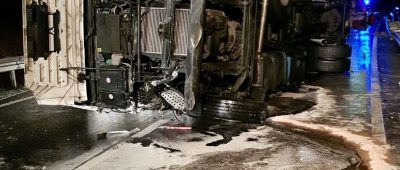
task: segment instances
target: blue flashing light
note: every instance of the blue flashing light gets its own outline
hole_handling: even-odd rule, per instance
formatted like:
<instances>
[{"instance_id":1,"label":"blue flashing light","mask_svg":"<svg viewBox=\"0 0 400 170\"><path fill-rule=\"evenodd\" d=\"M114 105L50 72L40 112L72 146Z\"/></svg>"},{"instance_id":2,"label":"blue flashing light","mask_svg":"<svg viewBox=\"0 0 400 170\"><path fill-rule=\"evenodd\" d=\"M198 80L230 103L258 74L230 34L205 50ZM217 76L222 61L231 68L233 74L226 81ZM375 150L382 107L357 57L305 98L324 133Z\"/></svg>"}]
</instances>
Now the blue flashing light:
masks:
<instances>
[{"instance_id":1,"label":"blue flashing light","mask_svg":"<svg viewBox=\"0 0 400 170\"><path fill-rule=\"evenodd\" d=\"M365 5L369 5L370 4L370 0L364 0Z\"/></svg>"}]
</instances>

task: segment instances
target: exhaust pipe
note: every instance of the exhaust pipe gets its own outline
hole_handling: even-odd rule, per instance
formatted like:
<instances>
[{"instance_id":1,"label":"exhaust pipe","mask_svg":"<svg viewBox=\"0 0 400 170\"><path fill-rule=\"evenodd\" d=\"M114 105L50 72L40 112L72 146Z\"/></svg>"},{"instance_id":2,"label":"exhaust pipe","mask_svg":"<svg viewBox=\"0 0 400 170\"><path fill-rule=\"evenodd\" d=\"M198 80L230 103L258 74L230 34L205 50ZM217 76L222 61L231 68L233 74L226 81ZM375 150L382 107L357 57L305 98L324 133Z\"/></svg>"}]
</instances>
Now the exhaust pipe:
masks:
<instances>
[{"instance_id":1,"label":"exhaust pipe","mask_svg":"<svg viewBox=\"0 0 400 170\"><path fill-rule=\"evenodd\" d=\"M263 87L264 85L264 79L263 75L264 71L264 59L262 55L263 49L263 43L265 32L267 16L268 2L268 0L263 0L261 4L262 5L261 18L259 33L259 36L257 48L256 67L256 72L257 70L256 77L256 81L254 85L254 86L259 87Z\"/></svg>"}]
</instances>

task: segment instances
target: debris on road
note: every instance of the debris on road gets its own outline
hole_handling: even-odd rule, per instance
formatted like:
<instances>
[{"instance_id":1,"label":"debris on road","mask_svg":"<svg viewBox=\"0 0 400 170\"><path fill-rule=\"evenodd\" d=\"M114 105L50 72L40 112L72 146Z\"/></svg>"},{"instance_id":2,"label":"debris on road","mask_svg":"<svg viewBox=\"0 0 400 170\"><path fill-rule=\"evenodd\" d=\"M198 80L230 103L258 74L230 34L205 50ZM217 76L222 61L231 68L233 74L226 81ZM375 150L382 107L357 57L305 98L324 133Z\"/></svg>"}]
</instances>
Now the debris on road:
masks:
<instances>
[{"instance_id":1,"label":"debris on road","mask_svg":"<svg viewBox=\"0 0 400 170\"><path fill-rule=\"evenodd\" d=\"M174 130L192 130L192 127L177 126L160 126L159 129L163 129Z\"/></svg>"},{"instance_id":2,"label":"debris on road","mask_svg":"<svg viewBox=\"0 0 400 170\"><path fill-rule=\"evenodd\" d=\"M97 138L98 140L111 138L118 137L127 136L132 132L137 132L141 130L137 128L136 128L130 132L126 130L116 131L105 132L103 133L97 134Z\"/></svg>"}]
</instances>

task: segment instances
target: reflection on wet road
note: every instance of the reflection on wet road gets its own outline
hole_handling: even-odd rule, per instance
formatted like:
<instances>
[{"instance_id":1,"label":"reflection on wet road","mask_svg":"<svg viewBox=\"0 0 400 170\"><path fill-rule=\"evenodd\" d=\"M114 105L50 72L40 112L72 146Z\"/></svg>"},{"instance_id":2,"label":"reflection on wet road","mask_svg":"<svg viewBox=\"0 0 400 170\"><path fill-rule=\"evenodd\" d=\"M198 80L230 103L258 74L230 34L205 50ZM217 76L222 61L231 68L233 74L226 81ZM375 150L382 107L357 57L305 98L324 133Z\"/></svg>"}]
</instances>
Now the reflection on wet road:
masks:
<instances>
[{"instance_id":1,"label":"reflection on wet road","mask_svg":"<svg viewBox=\"0 0 400 170\"><path fill-rule=\"evenodd\" d=\"M364 31L352 31L348 41L353 50L351 71L343 74L325 74L314 77L308 84L322 87L330 92L314 102L313 96L303 99L294 99L290 97L281 96L270 101L270 107L274 109L276 114L291 114L303 111L311 108L323 112L323 115L309 122L328 125L335 127L347 127L361 135L383 137L389 143L398 147L396 151L400 156L400 109L398 105L400 98L398 94L400 87L400 58L398 50L385 34L384 26L377 29L372 27ZM221 161L233 161L228 165L234 168L242 160L249 158L248 163L255 166L272 167L267 163L261 161L265 159L276 163L275 168L288 162L279 162L279 159L286 160L290 159L295 163L300 160L286 156L311 152L321 163L321 168L325 160L317 154L329 157L334 151L327 147L323 147L298 133L289 134L293 132L277 130L267 126L259 127L253 124L211 122L207 117L207 121L200 120L192 122L193 131L178 131L159 129L143 138L131 140L121 147L133 150L118 150L107 153L105 158L115 164L120 164L114 157L139 165L148 166L149 162L132 162L129 156L143 159L141 153L162 163L168 158L172 157L177 160L168 159L174 165L176 160L183 161L188 169L201 165L208 168L212 165L222 166ZM8 168L41 168L55 162L74 158L95 147L107 144L107 140L98 140L97 134L109 131L130 130L137 128L142 129L158 119L163 115L145 112L135 115L124 113L101 113L73 108L57 106L38 106L33 99L21 103L0 108L0 167ZM344 153L334 153L342 166L348 164L347 155L355 155L350 150L342 149ZM221 153L196 161L190 159L200 153L204 154L212 151ZM102 167L103 160L99 159L89 163L89 167ZM310 88L294 95L314 93L317 89ZM377 59L374 50L374 39L378 41ZM243 149L239 152L232 152L231 148ZM160 154L154 159L154 151ZM167 154L159 150L168 150ZM173 123L165 125L178 126ZM385 131L380 130L384 125ZM189 157L184 157L182 153ZM303 161L308 164L307 160Z\"/></svg>"},{"instance_id":2,"label":"reflection on wet road","mask_svg":"<svg viewBox=\"0 0 400 170\"><path fill-rule=\"evenodd\" d=\"M378 68L380 76L381 93L382 101L383 118L385 125L385 129L387 141L391 145L397 147L394 149L396 156L398 154L397 163L400 167L400 107L399 105L400 101L400 97L399 93L400 89L400 52L394 41L390 41L389 36L387 36L386 27L381 26L380 31L381 33L378 39Z\"/></svg>"},{"instance_id":3,"label":"reflection on wet road","mask_svg":"<svg viewBox=\"0 0 400 170\"><path fill-rule=\"evenodd\" d=\"M345 124L350 124L354 123L355 127L359 126L366 130L363 132L381 139L380 141L396 146L395 152L400 156L400 109L398 105L400 98L398 94L400 87L400 60L399 51L394 42L390 41L384 22L383 21L378 29L376 25L364 31L359 31L353 30L349 37L348 42L352 47L351 66L351 71L342 75L334 74L329 74L321 75L312 80L310 84L323 87L332 91L332 95L336 98L336 109L333 109L331 115L338 122ZM374 54L374 37L377 44L376 54ZM363 120L361 124L357 123L356 119ZM397 158L398 165L400 165L400 159Z\"/></svg>"},{"instance_id":4,"label":"reflection on wet road","mask_svg":"<svg viewBox=\"0 0 400 170\"><path fill-rule=\"evenodd\" d=\"M375 29L371 28L365 31L359 31L353 30L349 37L348 42L352 48L351 65L351 69L349 72L341 74L323 74L316 77L309 82L309 84L323 87L331 91L336 100L337 107L331 111L332 117L337 117L339 122L340 118L350 120L356 118L360 118L366 120L370 120L371 118L370 106L372 93L371 92L371 81L372 77L371 62L372 48Z\"/></svg>"},{"instance_id":5,"label":"reflection on wet road","mask_svg":"<svg viewBox=\"0 0 400 170\"><path fill-rule=\"evenodd\" d=\"M155 120L152 114L141 114L135 115L123 113L102 113L61 106L38 106L34 100L30 100L25 102L0 108L0 166L7 169L10 168L32 167L39 168L57 161L71 159L94 147L107 143L107 141L98 141L97 134L110 131L123 130L131 130L137 128L143 128Z\"/></svg>"}]
</instances>

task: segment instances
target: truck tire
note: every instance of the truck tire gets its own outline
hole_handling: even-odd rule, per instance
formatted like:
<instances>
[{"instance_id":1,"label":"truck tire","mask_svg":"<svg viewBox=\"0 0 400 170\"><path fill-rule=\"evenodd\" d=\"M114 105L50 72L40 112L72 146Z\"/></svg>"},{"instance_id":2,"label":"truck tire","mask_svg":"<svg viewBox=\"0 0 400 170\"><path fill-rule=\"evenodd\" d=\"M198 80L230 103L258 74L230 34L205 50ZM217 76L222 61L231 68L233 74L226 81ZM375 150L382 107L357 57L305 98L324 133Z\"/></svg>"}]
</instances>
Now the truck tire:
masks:
<instances>
[{"instance_id":1,"label":"truck tire","mask_svg":"<svg viewBox=\"0 0 400 170\"><path fill-rule=\"evenodd\" d=\"M343 59L334 61L324 60L318 59L315 63L315 67L317 71L331 73L337 73L344 72L350 70L350 67L351 63L349 58L345 58Z\"/></svg>"},{"instance_id":2,"label":"truck tire","mask_svg":"<svg viewBox=\"0 0 400 170\"><path fill-rule=\"evenodd\" d=\"M238 100L222 98L215 96L206 96L202 101L202 114L207 117L208 116L217 118L222 119L232 120L236 120L248 123L259 123L265 120L268 114L267 104L263 101L256 101L249 99L243 100Z\"/></svg>"},{"instance_id":3,"label":"truck tire","mask_svg":"<svg viewBox=\"0 0 400 170\"><path fill-rule=\"evenodd\" d=\"M315 58L317 58L330 61L340 60L351 56L351 54L352 48L347 45L339 45L335 46L328 46L324 47L320 46L316 47L313 48L312 55L314 55Z\"/></svg>"}]
</instances>

